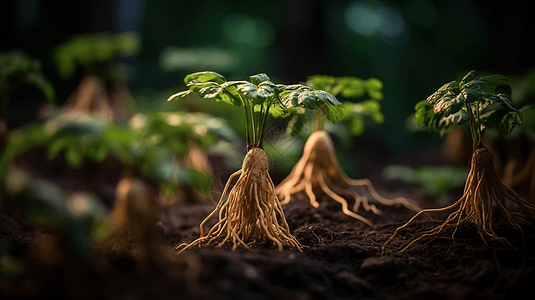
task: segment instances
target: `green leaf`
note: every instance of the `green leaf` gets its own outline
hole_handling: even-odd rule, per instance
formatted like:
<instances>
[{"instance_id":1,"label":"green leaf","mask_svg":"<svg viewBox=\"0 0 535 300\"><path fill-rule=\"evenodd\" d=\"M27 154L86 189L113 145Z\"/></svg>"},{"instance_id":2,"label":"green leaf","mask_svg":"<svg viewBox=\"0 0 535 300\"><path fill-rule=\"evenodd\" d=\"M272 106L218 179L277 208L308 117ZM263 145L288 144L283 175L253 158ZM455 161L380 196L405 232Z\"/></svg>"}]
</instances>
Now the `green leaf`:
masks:
<instances>
[{"instance_id":1,"label":"green leaf","mask_svg":"<svg viewBox=\"0 0 535 300\"><path fill-rule=\"evenodd\" d=\"M364 96L366 92L367 88L366 84L361 78L355 77L351 77L347 76L345 77L341 77L337 78L337 83L332 89L333 95L340 95L345 98L356 98Z\"/></svg>"},{"instance_id":2,"label":"green leaf","mask_svg":"<svg viewBox=\"0 0 535 300\"><path fill-rule=\"evenodd\" d=\"M414 120L415 124L421 127L429 127L432 122L432 121L435 116L434 110L432 105L427 102L427 100L423 100L419 102L418 102L415 107L416 112L415 113Z\"/></svg>"},{"instance_id":3,"label":"green leaf","mask_svg":"<svg viewBox=\"0 0 535 300\"><path fill-rule=\"evenodd\" d=\"M522 118L521 114L515 111L511 111L506 114L501 120L499 128L499 132L503 134L510 134L513 129L517 126L521 124L522 120Z\"/></svg>"},{"instance_id":4,"label":"green leaf","mask_svg":"<svg viewBox=\"0 0 535 300\"><path fill-rule=\"evenodd\" d=\"M256 100L255 104L261 103L267 99L273 97L275 93L275 89L272 85L266 84L257 86L251 83L246 83L237 86L238 91L245 97L251 99Z\"/></svg>"},{"instance_id":5,"label":"green leaf","mask_svg":"<svg viewBox=\"0 0 535 300\"><path fill-rule=\"evenodd\" d=\"M434 110L435 114L442 114L447 117L451 114L455 113L460 110L463 106L464 102L463 100L465 99L464 94L460 93L456 96L452 93L448 93L434 103Z\"/></svg>"},{"instance_id":6,"label":"green leaf","mask_svg":"<svg viewBox=\"0 0 535 300\"><path fill-rule=\"evenodd\" d=\"M174 94L167 99L167 101L171 101L176 99L177 100L181 98L183 98L188 95L192 93L192 91L191 90L188 90L184 91Z\"/></svg>"},{"instance_id":7,"label":"green leaf","mask_svg":"<svg viewBox=\"0 0 535 300\"><path fill-rule=\"evenodd\" d=\"M437 102L446 95L450 93L455 89L458 88L458 83L455 81L451 81L453 82L446 83L435 92L426 99L428 103L433 104Z\"/></svg>"},{"instance_id":8,"label":"green leaf","mask_svg":"<svg viewBox=\"0 0 535 300\"><path fill-rule=\"evenodd\" d=\"M350 111L354 114L359 114L359 115L371 117L376 123L380 124L384 122L384 116L381 110L381 106L380 102L373 100L367 100L355 104L348 102L344 103L344 107L350 106Z\"/></svg>"},{"instance_id":9,"label":"green leaf","mask_svg":"<svg viewBox=\"0 0 535 300\"><path fill-rule=\"evenodd\" d=\"M482 79L486 81L491 83L494 86L508 86L511 84L511 80L507 77L503 75L499 74L492 74L494 75L485 76L480 79Z\"/></svg>"},{"instance_id":10,"label":"green leaf","mask_svg":"<svg viewBox=\"0 0 535 300\"><path fill-rule=\"evenodd\" d=\"M281 100L286 108L297 107L302 107L313 110L319 108L322 104L326 104L325 108L327 109L327 119L332 122L343 120L344 110L341 103L332 94L319 90L315 91L308 87L302 86L298 87L290 86L291 92Z\"/></svg>"},{"instance_id":11,"label":"green leaf","mask_svg":"<svg viewBox=\"0 0 535 300\"><path fill-rule=\"evenodd\" d=\"M261 73L256 75L250 76L251 83L257 86L264 82L269 81L270 81L270 79L265 73Z\"/></svg>"},{"instance_id":12,"label":"green leaf","mask_svg":"<svg viewBox=\"0 0 535 300\"><path fill-rule=\"evenodd\" d=\"M334 76L322 75L314 75L308 77L306 83L306 85L314 89L316 89L323 90L328 92L332 92L333 87L335 84L335 78Z\"/></svg>"},{"instance_id":13,"label":"green leaf","mask_svg":"<svg viewBox=\"0 0 535 300\"><path fill-rule=\"evenodd\" d=\"M464 110L459 110L459 111L446 117L439 114L434 120L435 124L433 129L439 132L441 136L445 135L446 133L450 132L458 126L468 121L468 116Z\"/></svg>"},{"instance_id":14,"label":"green leaf","mask_svg":"<svg viewBox=\"0 0 535 300\"><path fill-rule=\"evenodd\" d=\"M68 164L72 167L76 169L79 168L83 161L83 155L80 151L80 150L77 146L77 145L73 140L66 149L65 156Z\"/></svg>"},{"instance_id":15,"label":"green leaf","mask_svg":"<svg viewBox=\"0 0 535 300\"><path fill-rule=\"evenodd\" d=\"M48 160L52 160L56 158L59 153L69 145L69 139L67 138L57 138L51 143L48 149L47 158Z\"/></svg>"},{"instance_id":16,"label":"green leaf","mask_svg":"<svg viewBox=\"0 0 535 300\"><path fill-rule=\"evenodd\" d=\"M460 86L462 87L467 83L477 79L480 78L479 74L476 70L472 70L463 77L463 78L459 83Z\"/></svg>"},{"instance_id":17,"label":"green leaf","mask_svg":"<svg viewBox=\"0 0 535 300\"><path fill-rule=\"evenodd\" d=\"M209 71L205 71L203 72L198 72L187 75L184 79L184 83L188 86L191 82L204 83L209 82L213 82L218 84L222 84L226 82L226 81L225 77L215 72Z\"/></svg>"},{"instance_id":18,"label":"green leaf","mask_svg":"<svg viewBox=\"0 0 535 300\"><path fill-rule=\"evenodd\" d=\"M364 133L365 125L364 119L360 116L355 116L350 119L348 126L347 127L347 128L352 136L359 136L363 134Z\"/></svg>"},{"instance_id":19,"label":"green leaf","mask_svg":"<svg viewBox=\"0 0 535 300\"><path fill-rule=\"evenodd\" d=\"M381 90L383 87L383 82L376 78L370 78L366 81L366 85L367 89L376 90Z\"/></svg>"}]
</instances>

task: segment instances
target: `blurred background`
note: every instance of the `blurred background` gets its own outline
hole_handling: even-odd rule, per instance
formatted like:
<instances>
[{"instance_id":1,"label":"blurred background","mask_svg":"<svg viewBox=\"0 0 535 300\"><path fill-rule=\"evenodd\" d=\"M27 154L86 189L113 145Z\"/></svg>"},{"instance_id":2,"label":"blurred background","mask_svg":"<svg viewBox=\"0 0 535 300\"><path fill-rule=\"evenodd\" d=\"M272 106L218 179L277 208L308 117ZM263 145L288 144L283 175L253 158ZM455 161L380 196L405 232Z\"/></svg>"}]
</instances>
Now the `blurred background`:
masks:
<instances>
[{"instance_id":1,"label":"blurred background","mask_svg":"<svg viewBox=\"0 0 535 300\"><path fill-rule=\"evenodd\" d=\"M250 75L265 71L275 82L294 83L306 80L307 76L317 74L340 76L376 77L384 82L384 97L382 108L386 122L367 130L361 139L386 153L399 156L424 147L433 147L441 142L437 134L412 133L402 128L414 110L415 103L425 98L439 87L473 69L519 77L534 66L533 30L534 22L526 1L515 0L498 2L453 0L449 1L415 0L401 1L376 0L336 1L307 0L269 1L170 1L122 0L62 1L20 0L0 2L0 51L18 49L43 62L43 73L55 86L58 105L64 103L84 75L81 70L69 80L61 79L56 69L53 54L57 46L76 35L103 32L134 32L141 38L141 48L136 56L122 59L129 72L128 84L133 96L145 107L160 105L169 93L184 89L183 79L186 74L197 71L212 70L221 73L229 80L243 79Z\"/></svg>"}]
</instances>

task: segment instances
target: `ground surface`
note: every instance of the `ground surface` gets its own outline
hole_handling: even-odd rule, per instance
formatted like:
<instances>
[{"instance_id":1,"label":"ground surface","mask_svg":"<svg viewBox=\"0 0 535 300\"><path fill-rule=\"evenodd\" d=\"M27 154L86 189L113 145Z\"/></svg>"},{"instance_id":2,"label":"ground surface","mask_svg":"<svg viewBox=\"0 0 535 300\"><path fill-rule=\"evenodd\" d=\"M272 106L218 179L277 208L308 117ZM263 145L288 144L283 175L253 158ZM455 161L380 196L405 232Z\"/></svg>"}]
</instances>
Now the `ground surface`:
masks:
<instances>
[{"instance_id":1,"label":"ground surface","mask_svg":"<svg viewBox=\"0 0 535 300\"><path fill-rule=\"evenodd\" d=\"M377 226L373 229L343 214L338 203L328 199L321 199L319 208L315 209L306 202L297 199L283 208L292 232L304 247L302 253L290 249L280 252L275 249L236 250L209 248L198 248L179 258L167 254L141 267L133 261L132 251L99 254L95 260L86 260L65 256L63 261L49 266L29 258L37 233L21 221L15 210L1 215L0 236L10 242L13 248L25 262L25 274L16 280L0 279L0 291L10 298L119 299L435 299L532 299L529 291L535 277L535 229L526 227L525 239L506 228L498 228L498 234L508 237L517 250L498 243L484 244L472 226L464 225L452 241L451 232L442 234L433 241L425 240L402 255L396 251L415 237L419 231L439 224L427 218L404 231L391 244L387 253L382 255L380 249L396 227L403 224L413 213L401 207L379 207L384 211L382 216L365 213ZM160 213L160 226L164 245L171 246L196 239L199 233L198 224L213 210L214 203L202 204L185 204L161 208Z\"/></svg>"}]
</instances>

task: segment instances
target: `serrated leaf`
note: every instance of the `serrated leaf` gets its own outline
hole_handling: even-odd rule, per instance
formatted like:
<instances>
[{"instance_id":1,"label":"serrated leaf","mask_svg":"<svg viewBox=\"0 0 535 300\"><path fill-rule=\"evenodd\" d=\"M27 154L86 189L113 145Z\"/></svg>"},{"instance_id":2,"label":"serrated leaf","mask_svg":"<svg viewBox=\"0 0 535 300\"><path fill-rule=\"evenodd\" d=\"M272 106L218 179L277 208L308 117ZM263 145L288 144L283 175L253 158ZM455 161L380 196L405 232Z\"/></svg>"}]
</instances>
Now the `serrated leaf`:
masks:
<instances>
[{"instance_id":1,"label":"serrated leaf","mask_svg":"<svg viewBox=\"0 0 535 300\"><path fill-rule=\"evenodd\" d=\"M459 83L460 86L462 87L467 83L477 79L480 78L479 73L475 70L471 70L473 71L468 72L462 79Z\"/></svg>"},{"instance_id":2,"label":"serrated leaf","mask_svg":"<svg viewBox=\"0 0 535 300\"><path fill-rule=\"evenodd\" d=\"M426 99L428 103L433 104L434 104L446 95L446 94L451 93L451 89L458 88L458 83L455 81L451 81L453 82L446 83L435 92Z\"/></svg>"},{"instance_id":3,"label":"serrated leaf","mask_svg":"<svg viewBox=\"0 0 535 300\"><path fill-rule=\"evenodd\" d=\"M261 73L259 74L250 76L251 83L257 86L264 82L269 81L270 81L270 79L265 73Z\"/></svg>"},{"instance_id":4,"label":"serrated leaf","mask_svg":"<svg viewBox=\"0 0 535 300\"><path fill-rule=\"evenodd\" d=\"M450 132L458 126L467 122L468 120L468 116L464 110L459 110L457 113L451 114L448 117L437 115L434 121L435 122L435 126L433 129L439 132L441 136L445 135L446 133Z\"/></svg>"},{"instance_id":5,"label":"serrated leaf","mask_svg":"<svg viewBox=\"0 0 535 300\"><path fill-rule=\"evenodd\" d=\"M184 82L187 86L190 82L194 81L200 83L213 82L218 84L222 84L226 82L226 81L225 77L215 72L209 71L205 71L203 72L198 72L187 75L184 79Z\"/></svg>"}]
</instances>

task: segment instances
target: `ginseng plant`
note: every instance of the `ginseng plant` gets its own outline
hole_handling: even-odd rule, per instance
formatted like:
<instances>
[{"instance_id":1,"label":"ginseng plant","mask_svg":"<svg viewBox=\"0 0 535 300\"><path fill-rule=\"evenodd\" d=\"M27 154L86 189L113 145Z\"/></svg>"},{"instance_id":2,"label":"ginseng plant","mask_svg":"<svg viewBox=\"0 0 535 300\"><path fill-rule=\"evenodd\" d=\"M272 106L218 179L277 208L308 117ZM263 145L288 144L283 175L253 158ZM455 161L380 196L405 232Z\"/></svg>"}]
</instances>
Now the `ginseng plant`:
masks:
<instances>
[{"instance_id":1,"label":"ginseng plant","mask_svg":"<svg viewBox=\"0 0 535 300\"><path fill-rule=\"evenodd\" d=\"M448 227L454 227L452 238L462 222L474 223L483 242L488 245L487 238L512 246L506 238L498 236L494 230L496 225L500 224L512 227L523 234L522 225L533 220L535 216L535 206L518 196L516 192L502 182L494 167L492 152L482 144L482 135L485 128L495 128L503 134L509 134L515 127L521 123L521 114L515 107L511 99L511 91L508 78L501 75L493 75L481 77L476 71L471 71L460 81L453 81L444 85L426 99L416 104L415 123L420 126L425 126L444 134L464 123L468 122L473 143L470 170L465 185L462 197L450 206L437 209L426 209L419 212L404 225L396 229L393 234L382 247L384 252L386 246L400 231L408 226L421 214L431 212L441 212L458 208L447 217L443 224L424 232L400 251L404 251L417 242L427 237L435 236ZM510 211L506 203L507 199L517 204L523 212Z\"/></svg>"},{"instance_id":2,"label":"ginseng plant","mask_svg":"<svg viewBox=\"0 0 535 300\"><path fill-rule=\"evenodd\" d=\"M325 195L341 204L343 213L373 227L371 221L356 213L361 205L367 211L371 211L377 214L381 213L374 204L369 204L367 195L377 202L384 205L391 205L400 204L414 211L419 211L418 207L410 203L407 199L400 197L390 200L383 197L378 194L369 179L351 179L342 169L335 154L333 142L328 133L324 129L326 119L323 106L313 112L314 131L305 144L302 156L290 173L276 188L276 193L281 199L281 205L289 203L293 195L306 193L312 206L319 207L317 196ZM356 136L362 134L364 130L364 117L370 117L377 123L381 123L384 118L381 112L379 101L383 99L382 88L382 82L374 78L365 80L355 77L339 77L316 75L308 78L306 83L309 87L326 91L335 96L340 95L345 98L357 98L368 94L370 99L358 103L344 102L344 122L352 135ZM297 134L306 122L307 115L303 113L293 115L288 127L290 135ZM344 196L354 197L353 211L348 208L348 203ZM367 194L358 193L354 187L367 190Z\"/></svg>"},{"instance_id":3,"label":"ginseng plant","mask_svg":"<svg viewBox=\"0 0 535 300\"><path fill-rule=\"evenodd\" d=\"M171 96L169 100L185 97L190 94L196 94L204 98L210 98L244 108L246 119L246 137L247 153L243 161L242 168L230 176L216 207L200 225L200 237L189 244L181 244L176 249L183 251L194 246L210 244L217 241L217 248L231 242L233 249L240 247L247 248L265 245L274 245L281 251L284 245L301 250L301 245L291 233L285 218L282 208L274 190L274 185L269 174L267 157L263 149L264 126L268 115L279 116L287 113L287 107L304 107L310 109L318 108L323 102L327 104L328 117L334 121L341 117L341 103L332 95L323 91L314 91L310 88L302 85L292 85L274 84L266 74L259 74L250 77L251 81L227 81L222 75L212 72L198 72L186 76L184 80L189 89ZM218 213L219 221L205 234L203 227L207 221ZM236 183L229 191L231 181L239 176Z\"/></svg>"}]
</instances>

